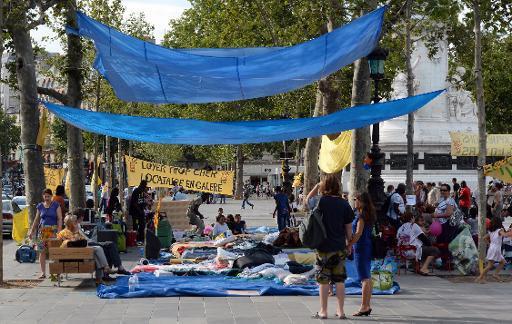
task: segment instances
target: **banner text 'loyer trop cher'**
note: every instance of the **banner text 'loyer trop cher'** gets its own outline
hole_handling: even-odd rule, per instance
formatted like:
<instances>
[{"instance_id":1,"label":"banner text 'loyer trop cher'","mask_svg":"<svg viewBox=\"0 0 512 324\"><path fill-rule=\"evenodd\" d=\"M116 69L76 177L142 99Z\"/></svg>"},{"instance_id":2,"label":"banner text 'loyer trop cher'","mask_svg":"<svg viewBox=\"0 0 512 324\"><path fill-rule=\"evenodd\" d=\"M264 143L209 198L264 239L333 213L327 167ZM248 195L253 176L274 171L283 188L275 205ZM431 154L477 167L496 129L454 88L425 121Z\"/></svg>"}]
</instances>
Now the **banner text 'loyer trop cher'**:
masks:
<instances>
[{"instance_id":1,"label":"banner text 'loyer trop cher'","mask_svg":"<svg viewBox=\"0 0 512 324\"><path fill-rule=\"evenodd\" d=\"M233 183L234 173L231 171L224 171L193 169L182 168L160 164L142 160L127 156L125 156L126 166L127 166L128 184L131 186L137 186L141 180L145 179L150 187L171 188L174 182L188 190L222 194L233 195Z\"/></svg>"}]
</instances>

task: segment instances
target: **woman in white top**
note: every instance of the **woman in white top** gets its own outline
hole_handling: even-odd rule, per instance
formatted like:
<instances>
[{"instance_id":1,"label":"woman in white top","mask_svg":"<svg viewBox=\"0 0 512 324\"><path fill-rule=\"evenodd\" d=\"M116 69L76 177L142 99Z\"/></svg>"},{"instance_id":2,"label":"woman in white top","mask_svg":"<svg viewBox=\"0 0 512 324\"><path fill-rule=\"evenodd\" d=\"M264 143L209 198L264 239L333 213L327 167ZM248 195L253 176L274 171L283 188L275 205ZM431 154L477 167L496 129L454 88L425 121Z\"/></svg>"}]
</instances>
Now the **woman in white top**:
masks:
<instances>
[{"instance_id":1,"label":"woman in white top","mask_svg":"<svg viewBox=\"0 0 512 324\"><path fill-rule=\"evenodd\" d=\"M398 229L397 234L398 245L410 245L415 247L416 251L404 251L404 253L411 252L415 257L417 261L423 261L423 264L419 270L419 274L426 276L430 275L428 269L430 264L440 253L438 248L431 246L431 242L424 233L421 227L415 223L411 212L405 212L402 218L404 220L404 224Z\"/></svg>"},{"instance_id":2,"label":"woman in white top","mask_svg":"<svg viewBox=\"0 0 512 324\"><path fill-rule=\"evenodd\" d=\"M442 226L442 233L437 238L437 243L450 243L453 238L457 235L458 231L458 227L454 227L450 225L449 220L452 215L456 209L456 203L454 199L450 195L450 185L446 184L442 184L440 187L441 196L438 202L437 206L433 215L433 220L437 220Z\"/></svg>"},{"instance_id":3,"label":"woman in white top","mask_svg":"<svg viewBox=\"0 0 512 324\"><path fill-rule=\"evenodd\" d=\"M228 226L226 222L226 217L223 215L218 215L216 219L216 223L214 226L212 233L213 238L221 234L223 234L226 236L229 229L228 230Z\"/></svg>"}]
</instances>

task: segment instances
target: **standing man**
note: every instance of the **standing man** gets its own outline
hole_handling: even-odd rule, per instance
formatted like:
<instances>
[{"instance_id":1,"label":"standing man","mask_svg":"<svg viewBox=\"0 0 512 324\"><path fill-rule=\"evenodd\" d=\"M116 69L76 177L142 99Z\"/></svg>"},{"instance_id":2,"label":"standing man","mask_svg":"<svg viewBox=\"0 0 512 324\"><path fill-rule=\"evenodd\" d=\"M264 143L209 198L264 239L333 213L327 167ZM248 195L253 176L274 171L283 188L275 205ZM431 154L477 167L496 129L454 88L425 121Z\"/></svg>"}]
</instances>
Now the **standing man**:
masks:
<instances>
[{"instance_id":1,"label":"standing man","mask_svg":"<svg viewBox=\"0 0 512 324\"><path fill-rule=\"evenodd\" d=\"M253 210L254 208L254 204L253 204L248 200L250 196L251 192L251 186L249 183L244 186L243 196L242 209L245 209L245 204L247 203Z\"/></svg>"},{"instance_id":2,"label":"standing man","mask_svg":"<svg viewBox=\"0 0 512 324\"><path fill-rule=\"evenodd\" d=\"M406 187L404 183L399 183L395 191L390 198L389 210L387 211L387 215L389 219L390 224L394 226L397 230L400 226L400 218L405 212L405 197Z\"/></svg>"},{"instance_id":3,"label":"standing man","mask_svg":"<svg viewBox=\"0 0 512 324\"><path fill-rule=\"evenodd\" d=\"M459 195L460 185L457 183L457 179L455 178L452 179L453 188L454 198L456 203L458 204L459 199Z\"/></svg>"},{"instance_id":4,"label":"standing man","mask_svg":"<svg viewBox=\"0 0 512 324\"><path fill-rule=\"evenodd\" d=\"M146 203L145 196L147 189L147 180L141 180L139 186L133 190L130 201L129 208L129 212L132 217L133 227L136 232L137 230L137 244L139 245L143 244L145 235L144 236L145 224L145 213L144 211Z\"/></svg>"},{"instance_id":5,"label":"standing man","mask_svg":"<svg viewBox=\"0 0 512 324\"><path fill-rule=\"evenodd\" d=\"M204 193L192 201L187 211L187 215L189 218L189 224L197 226L196 227L196 234L201 235L203 234L205 228L204 221L203 222L204 217L199 211L199 206L208 199L208 195Z\"/></svg>"},{"instance_id":6,"label":"standing man","mask_svg":"<svg viewBox=\"0 0 512 324\"><path fill-rule=\"evenodd\" d=\"M274 197L276 205L275 209L273 213L273 218L275 218L277 212L277 218L278 230L280 231L284 229L290 225L290 216L291 210L288 198L282 191L282 187L278 186L274 189L276 193Z\"/></svg>"}]
</instances>

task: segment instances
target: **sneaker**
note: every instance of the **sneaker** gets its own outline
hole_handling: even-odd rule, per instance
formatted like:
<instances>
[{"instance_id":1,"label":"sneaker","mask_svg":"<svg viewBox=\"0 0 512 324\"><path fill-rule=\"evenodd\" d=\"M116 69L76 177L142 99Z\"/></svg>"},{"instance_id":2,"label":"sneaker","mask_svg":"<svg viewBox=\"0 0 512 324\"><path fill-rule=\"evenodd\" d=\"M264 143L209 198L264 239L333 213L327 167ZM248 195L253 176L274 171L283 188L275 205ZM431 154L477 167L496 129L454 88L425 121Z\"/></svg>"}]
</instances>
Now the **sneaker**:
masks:
<instances>
[{"instance_id":1,"label":"sneaker","mask_svg":"<svg viewBox=\"0 0 512 324\"><path fill-rule=\"evenodd\" d=\"M122 275L131 275L131 273L125 269L119 270L118 268L117 273L117 274Z\"/></svg>"}]
</instances>

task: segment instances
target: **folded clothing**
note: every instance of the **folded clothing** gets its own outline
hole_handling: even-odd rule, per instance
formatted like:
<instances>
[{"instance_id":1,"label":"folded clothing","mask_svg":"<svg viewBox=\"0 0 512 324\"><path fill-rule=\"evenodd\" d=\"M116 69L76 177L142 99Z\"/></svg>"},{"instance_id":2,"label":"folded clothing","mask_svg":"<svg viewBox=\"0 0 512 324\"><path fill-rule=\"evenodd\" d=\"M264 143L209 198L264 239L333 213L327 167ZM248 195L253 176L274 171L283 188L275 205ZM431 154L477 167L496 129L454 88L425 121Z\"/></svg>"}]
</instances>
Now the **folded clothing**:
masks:
<instances>
[{"instance_id":1,"label":"folded clothing","mask_svg":"<svg viewBox=\"0 0 512 324\"><path fill-rule=\"evenodd\" d=\"M292 274L301 274L311 270L314 267L311 265L303 265L295 261L288 261L286 264L285 269L289 270Z\"/></svg>"},{"instance_id":2,"label":"folded clothing","mask_svg":"<svg viewBox=\"0 0 512 324\"><path fill-rule=\"evenodd\" d=\"M316 254L313 252L309 252L307 253L290 253L288 256L291 261L295 261L300 264L307 265L314 265L316 262Z\"/></svg>"},{"instance_id":3,"label":"folded clothing","mask_svg":"<svg viewBox=\"0 0 512 324\"><path fill-rule=\"evenodd\" d=\"M308 280L308 279L306 276L298 274L291 274L287 276L281 281L283 281L285 285L303 285L307 284Z\"/></svg>"}]
</instances>

